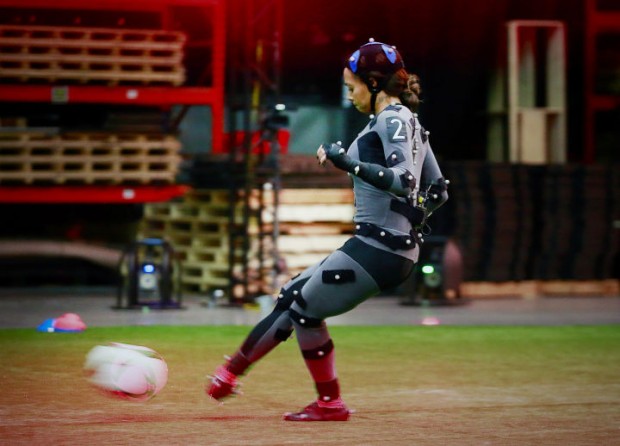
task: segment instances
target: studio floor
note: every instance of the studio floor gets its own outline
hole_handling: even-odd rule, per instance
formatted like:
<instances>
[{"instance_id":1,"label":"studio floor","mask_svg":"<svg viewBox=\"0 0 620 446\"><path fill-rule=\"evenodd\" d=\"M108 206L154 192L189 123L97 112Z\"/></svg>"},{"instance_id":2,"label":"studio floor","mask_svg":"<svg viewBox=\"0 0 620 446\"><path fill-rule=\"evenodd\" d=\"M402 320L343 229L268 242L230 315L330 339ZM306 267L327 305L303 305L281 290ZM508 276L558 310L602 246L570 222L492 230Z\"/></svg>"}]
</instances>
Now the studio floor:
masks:
<instances>
[{"instance_id":1,"label":"studio floor","mask_svg":"<svg viewBox=\"0 0 620 446\"><path fill-rule=\"evenodd\" d=\"M0 288L0 328L37 328L45 319L54 318L66 313L77 313L88 326L161 325L253 325L270 311L270 305L249 305L238 307L210 303L205 296L195 295L184 296L181 309L153 309L147 306L136 309L114 309L116 302L116 291L110 288L68 288ZM511 298L489 298L471 299L460 305L448 306L419 306L401 305L399 297L378 297L370 299L348 313L328 319L328 323L335 325L423 325L427 324L460 325L592 325L620 323L620 296L591 296L551 297Z\"/></svg>"}]
</instances>

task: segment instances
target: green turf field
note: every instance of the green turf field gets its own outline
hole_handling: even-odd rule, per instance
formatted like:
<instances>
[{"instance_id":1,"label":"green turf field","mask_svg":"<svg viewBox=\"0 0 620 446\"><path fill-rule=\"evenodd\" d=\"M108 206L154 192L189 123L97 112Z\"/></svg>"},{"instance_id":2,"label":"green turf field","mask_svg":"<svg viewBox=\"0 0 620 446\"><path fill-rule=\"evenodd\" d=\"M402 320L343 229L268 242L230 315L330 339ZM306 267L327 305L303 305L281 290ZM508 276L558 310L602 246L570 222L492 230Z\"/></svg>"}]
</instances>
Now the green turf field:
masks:
<instances>
[{"instance_id":1,"label":"green turf field","mask_svg":"<svg viewBox=\"0 0 620 446\"><path fill-rule=\"evenodd\" d=\"M137 327L91 328L80 334L48 334L26 329L0 330L0 358L2 374L0 444L70 444L80 435L89 435L89 444L153 444L156 439L166 439L162 444L311 444L378 444L620 444L620 326L507 327L501 326L473 327L440 326L428 327L333 327L331 331L337 350L337 363L345 400L357 411L349 423L321 423L321 427L285 423L279 419L282 412L301 408L315 396L294 339L289 340L256 365L243 380L245 395L221 406L212 403L203 393L204 376L221 363L222 355L232 353L248 331L249 327L189 327L151 326ZM111 341L146 345L160 352L168 363L170 374L168 386L156 397L143 405L105 398L89 387L82 375L83 357L94 345Z\"/></svg>"}]
</instances>

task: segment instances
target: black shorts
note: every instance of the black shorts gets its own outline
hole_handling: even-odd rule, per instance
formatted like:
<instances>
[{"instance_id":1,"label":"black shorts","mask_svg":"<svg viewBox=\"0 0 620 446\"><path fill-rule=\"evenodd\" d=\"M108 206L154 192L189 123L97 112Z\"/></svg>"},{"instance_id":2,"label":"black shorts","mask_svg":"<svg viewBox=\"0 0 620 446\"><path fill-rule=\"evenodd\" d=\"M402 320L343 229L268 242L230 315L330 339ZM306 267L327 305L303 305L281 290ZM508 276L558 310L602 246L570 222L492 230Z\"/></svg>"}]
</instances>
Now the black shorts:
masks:
<instances>
[{"instance_id":1,"label":"black shorts","mask_svg":"<svg viewBox=\"0 0 620 446\"><path fill-rule=\"evenodd\" d=\"M365 243L356 237L351 237L339 250L345 253L362 266L373 278L382 291L388 290L397 286L407 279L412 272L414 267L414 262L409 259L388 251L371 246Z\"/></svg>"}]
</instances>

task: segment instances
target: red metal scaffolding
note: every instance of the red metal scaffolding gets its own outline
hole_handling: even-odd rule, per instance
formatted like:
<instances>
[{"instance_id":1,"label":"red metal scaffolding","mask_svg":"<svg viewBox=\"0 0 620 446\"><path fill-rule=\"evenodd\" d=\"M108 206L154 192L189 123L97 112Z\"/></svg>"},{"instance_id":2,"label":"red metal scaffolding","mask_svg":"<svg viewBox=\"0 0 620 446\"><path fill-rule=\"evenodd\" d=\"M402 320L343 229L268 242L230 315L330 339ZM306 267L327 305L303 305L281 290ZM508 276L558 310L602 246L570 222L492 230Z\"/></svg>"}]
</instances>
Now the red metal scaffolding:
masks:
<instances>
[{"instance_id":1,"label":"red metal scaffolding","mask_svg":"<svg viewBox=\"0 0 620 446\"><path fill-rule=\"evenodd\" d=\"M0 102L55 104L93 104L131 106L153 106L168 109L173 105L185 106L202 105L211 107L212 153L226 152L224 138L226 26L225 15L226 2L222 0L133 0L129 1L103 0L86 2L78 0L60 0L53 2L42 0L0 0L1 21L5 24L37 25L52 17L56 20L59 14L73 22L62 25L90 26L83 17L89 15L91 21L100 12L120 27L137 25L126 22L124 14L134 14L134 18L146 13L163 30L185 31L180 19L182 12L185 20L193 20L192 11L199 11L194 20L206 19L206 23L195 23L192 27L198 30L195 39L189 31L188 48L204 47L210 56L207 60L191 60L191 54L186 55L185 62L204 67L195 84L178 86L140 85L81 85L0 83ZM51 187L34 185L19 187L1 186L0 187L0 202L85 202L128 202L123 190L133 190L131 202L163 201L181 193L184 189L177 185L157 186L93 186ZM209 30L205 38L203 29Z\"/></svg>"}]
</instances>

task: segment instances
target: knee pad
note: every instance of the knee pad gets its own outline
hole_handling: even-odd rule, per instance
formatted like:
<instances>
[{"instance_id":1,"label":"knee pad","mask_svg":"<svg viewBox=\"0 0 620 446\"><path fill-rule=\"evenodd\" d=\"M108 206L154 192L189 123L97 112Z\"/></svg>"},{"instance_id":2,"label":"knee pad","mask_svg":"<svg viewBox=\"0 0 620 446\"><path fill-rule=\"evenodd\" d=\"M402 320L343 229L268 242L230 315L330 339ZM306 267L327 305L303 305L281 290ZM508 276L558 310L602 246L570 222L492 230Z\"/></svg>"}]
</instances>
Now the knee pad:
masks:
<instances>
[{"instance_id":1,"label":"knee pad","mask_svg":"<svg viewBox=\"0 0 620 446\"><path fill-rule=\"evenodd\" d=\"M314 318L306 316L292 309L289 309L289 315L291 320L299 325L303 327L310 328L316 328L320 327L323 323L323 319Z\"/></svg>"},{"instance_id":2,"label":"knee pad","mask_svg":"<svg viewBox=\"0 0 620 446\"><path fill-rule=\"evenodd\" d=\"M305 278L294 283L287 289L282 288L278 296L276 303L275 309L281 311L288 310L293 303L297 301L303 302L303 304L299 303L300 306L305 307L305 302L302 297L301 290L309 278Z\"/></svg>"},{"instance_id":3,"label":"knee pad","mask_svg":"<svg viewBox=\"0 0 620 446\"><path fill-rule=\"evenodd\" d=\"M329 339L326 343L320 346L313 349L302 350L302 354L305 359L317 360L323 358L333 351L334 345L332 339Z\"/></svg>"}]
</instances>

